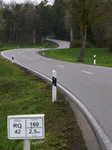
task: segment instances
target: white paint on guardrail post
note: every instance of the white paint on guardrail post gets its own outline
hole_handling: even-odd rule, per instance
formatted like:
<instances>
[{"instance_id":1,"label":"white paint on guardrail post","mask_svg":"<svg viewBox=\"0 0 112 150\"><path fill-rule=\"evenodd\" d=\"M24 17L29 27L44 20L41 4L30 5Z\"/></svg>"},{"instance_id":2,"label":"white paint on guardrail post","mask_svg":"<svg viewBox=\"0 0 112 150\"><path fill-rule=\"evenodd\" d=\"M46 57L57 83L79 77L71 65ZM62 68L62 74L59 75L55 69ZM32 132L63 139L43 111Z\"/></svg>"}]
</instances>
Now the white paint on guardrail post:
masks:
<instances>
[{"instance_id":1,"label":"white paint on guardrail post","mask_svg":"<svg viewBox=\"0 0 112 150\"><path fill-rule=\"evenodd\" d=\"M30 139L43 139L45 136L45 129L44 116L46 115L42 114L38 114L36 115L19 115L9 116L7 117L8 131L8 138L11 139L24 139L24 150L30 150Z\"/></svg>"},{"instance_id":2,"label":"white paint on guardrail post","mask_svg":"<svg viewBox=\"0 0 112 150\"><path fill-rule=\"evenodd\" d=\"M57 99L57 72L54 70L52 70L52 102L55 102Z\"/></svg>"},{"instance_id":3,"label":"white paint on guardrail post","mask_svg":"<svg viewBox=\"0 0 112 150\"><path fill-rule=\"evenodd\" d=\"M94 65L96 65L96 55L94 55Z\"/></svg>"}]
</instances>

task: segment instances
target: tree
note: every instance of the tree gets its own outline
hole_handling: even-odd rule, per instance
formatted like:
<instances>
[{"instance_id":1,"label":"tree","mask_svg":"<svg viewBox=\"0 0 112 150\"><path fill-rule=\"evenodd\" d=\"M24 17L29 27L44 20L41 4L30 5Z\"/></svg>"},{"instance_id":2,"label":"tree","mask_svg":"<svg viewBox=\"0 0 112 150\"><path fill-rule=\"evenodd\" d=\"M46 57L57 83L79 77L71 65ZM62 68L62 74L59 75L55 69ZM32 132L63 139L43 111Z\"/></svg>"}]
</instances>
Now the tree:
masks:
<instances>
[{"instance_id":1,"label":"tree","mask_svg":"<svg viewBox=\"0 0 112 150\"><path fill-rule=\"evenodd\" d=\"M28 2L24 4L19 4L13 3L6 5L6 3L2 9L0 9L0 40L3 42L7 42L26 43L34 43L39 42L42 40L40 39L47 36L45 35L48 35L51 24L51 6L44 2L42 2L38 5L36 6L32 3L30 2Z\"/></svg>"},{"instance_id":2,"label":"tree","mask_svg":"<svg viewBox=\"0 0 112 150\"><path fill-rule=\"evenodd\" d=\"M84 60L83 59L86 46L87 38L87 32L88 28L92 25L91 24L98 20L99 18L105 16L109 10L109 8L111 0L108 1L108 0L78 0L57 0L64 4L69 11L75 19L77 22L80 28L81 35L82 39L82 45L80 53L78 60L80 62L84 62Z\"/></svg>"},{"instance_id":3,"label":"tree","mask_svg":"<svg viewBox=\"0 0 112 150\"><path fill-rule=\"evenodd\" d=\"M52 7L52 30L54 34L55 38L60 39L66 40L67 39L68 40L69 39L69 35L68 31L70 31L66 28L65 23L65 17L64 19L65 13L65 7L61 4L59 2L55 2L53 6Z\"/></svg>"},{"instance_id":4,"label":"tree","mask_svg":"<svg viewBox=\"0 0 112 150\"><path fill-rule=\"evenodd\" d=\"M51 6L46 4L48 3L46 2L41 2L40 4L36 6L36 13L38 16L38 20L39 18L38 23L39 28L38 33L42 39L42 41L43 43L43 39L48 35L51 25Z\"/></svg>"}]
</instances>

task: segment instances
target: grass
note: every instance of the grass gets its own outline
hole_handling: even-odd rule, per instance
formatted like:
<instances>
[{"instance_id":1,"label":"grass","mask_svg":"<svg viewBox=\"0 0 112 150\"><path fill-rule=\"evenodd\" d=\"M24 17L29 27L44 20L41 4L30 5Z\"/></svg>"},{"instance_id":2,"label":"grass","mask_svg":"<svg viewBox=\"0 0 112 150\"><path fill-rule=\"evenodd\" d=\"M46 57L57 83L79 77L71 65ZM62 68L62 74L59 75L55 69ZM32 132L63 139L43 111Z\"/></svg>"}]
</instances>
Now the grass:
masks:
<instances>
[{"instance_id":1,"label":"grass","mask_svg":"<svg viewBox=\"0 0 112 150\"><path fill-rule=\"evenodd\" d=\"M93 64L94 62L94 55L96 55L96 65L103 66L112 67L112 52L110 52L109 53L108 48L86 48L84 56L84 63L89 64ZM77 62L79 56L80 50L80 48L74 48L76 49L71 48L73 49L60 49L50 50L44 51L44 56L49 57L55 59L67 61L73 62ZM42 56L42 52L38 52L41 54Z\"/></svg>"},{"instance_id":2,"label":"grass","mask_svg":"<svg viewBox=\"0 0 112 150\"><path fill-rule=\"evenodd\" d=\"M56 102L52 103L51 86L51 85L43 81L43 80L26 70L8 62L0 58L0 150L18 150L23 149L23 140L9 140L7 137L7 116L10 115L34 114L45 114L45 138L41 140L39 140L35 139L30 141L31 145L31 150L75 150L86 150L86 148L82 133L78 125L73 112L70 107L68 102L64 99L63 95L58 92L57 98Z\"/></svg>"},{"instance_id":3,"label":"grass","mask_svg":"<svg viewBox=\"0 0 112 150\"><path fill-rule=\"evenodd\" d=\"M56 43L49 41L45 40L44 43L32 44L26 44L28 43L24 44L19 44L19 48L41 48L39 47L44 48L56 48L58 45ZM18 44L14 43L3 43L1 44L0 42L0 51L12 49L17 49L18 48Z\"/></svg>"}]
</instances>

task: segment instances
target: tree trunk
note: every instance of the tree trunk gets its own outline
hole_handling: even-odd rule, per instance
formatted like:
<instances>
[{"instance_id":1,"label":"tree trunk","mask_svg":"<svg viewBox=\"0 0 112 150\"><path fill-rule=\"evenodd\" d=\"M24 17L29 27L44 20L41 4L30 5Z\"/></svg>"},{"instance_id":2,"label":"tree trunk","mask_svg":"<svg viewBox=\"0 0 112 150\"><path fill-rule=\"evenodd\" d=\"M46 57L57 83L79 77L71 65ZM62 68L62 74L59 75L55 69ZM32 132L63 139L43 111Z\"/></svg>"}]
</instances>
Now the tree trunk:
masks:
<instances>
[{"instance_id":1,"label":"tree trunk","mask_svg":"<svg viewBox=\"0 0 112 150\"><path fill-rule=\"evenodd\" d=\"M35 32L36 32L34 28L33 35L33 42L35 45Z\"/></svg>"},{"instance_id":2,"label":"tree trunk","mask_svg":"<svg viewBox=\"0 0 112 150\"><path fill-rule=\"evenodd\" d=\"M70 33L71 43L73 40L73 29L71 24L71 29Z\"/></svg>"},{"instance_id":3,"label":"tree trunk","mask_svg":"<svg viewBox=\"0 0 112 150\"><path fill-rule=\"evenodd\" d=\"M82 45L80 53L78 60L78 62L84 62L84 60L83 59L86 46L87 34L87 29L85 27L85 31L86 32L82 33Z\"/></svg>"}]
</instances>

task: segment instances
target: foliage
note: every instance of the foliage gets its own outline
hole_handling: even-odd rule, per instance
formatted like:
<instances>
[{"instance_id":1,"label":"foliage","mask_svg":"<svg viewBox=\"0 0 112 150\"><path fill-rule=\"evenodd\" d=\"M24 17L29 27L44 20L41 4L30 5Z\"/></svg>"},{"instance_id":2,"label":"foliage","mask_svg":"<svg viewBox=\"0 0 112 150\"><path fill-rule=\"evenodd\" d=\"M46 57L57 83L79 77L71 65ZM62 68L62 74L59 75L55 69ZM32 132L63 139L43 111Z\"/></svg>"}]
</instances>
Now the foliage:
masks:
<instances>
[{"instance_id":1,"label":"foliage","mask_svg":"<svg viewBox=\"0 0 112 150\"><path fill-rule=\"evenodd\" d=\"M107 12L111 11L109 10L111 1L109 0L110 1L98 0L100 1L96 0L82 0L84 1L80 0L58 0L64 4L71 14L75 19L77 22L80 28L81 35L82 45L80 53L78 60L78 61L83 62L84 62L83 58L86 46L87 37L87 33L88 27L89 27L100 18L105 16L105 13L107 16Z\"/></svg>"},{"instance_id":2,"label":"foliage","mask_svg":"<svg viewBox=\"0 0 112 150\"><path fill-rule=\"evenodd\" d=\"M44 48L56 48L59 46L55 43L50 41L45 40L43 43L31 44L27 43L23 44L19 44L19 48L41 48L39 47ZM0 51L12 49L17 49L18 48L18 44L14 43L0 43Z\"/></svg>"},{"instance_id":3,"label":"foliage","mask_svg":"<svg viewBox=\"0 0 112 150\"><path fill-rule=\"evenodd\" d=\"M70 38L69 34L69 30L66 29L65 22L65 18L64 20L65 14L65 7L61 4L60 3L55 1L54 5L52 7L52 30L54 34L54 37L57 39L69 40Z\"/></svg>"},{"instance_id":4,"label":"foliage","mask_svg":"<svg viewBox=\"0 0 112 150\"><path fill-rule=\"evenodd\" d=\"M0 48L3 48L4 44L3 46L3 43L0 43Z\"/></svg>"},{"instance_id":5,"label":"foliage","mask_svg":"<svg viewBox=\"0 0 112 150\"><path fill-rule=\"evenodd\" d=\"M47 36L45 35L48 35L50 27L50 14L51 16L50 10L50 6L45 3L46 2L41 2L40 4L36 6L32 3L26 2L28 3L22 4L20 4L12 3L8 5L5 5L0 11L0 21L1 19L0 26L1 26L0 31L0 40L4 42L8 42L25 43L33 43L38 42L38 43L42 40L40 39Z\"/></svg>"},{"instance_id":6,"label":"foliage","mask_svg":"<svg viewBox=\"0 0 112 150\"><path fill-rule=\"evenodd\" d=\"M77 41L75 40L70 43L70 48L81 48L82 42L81 41ZM91 45L88 41L86 45L87 48L91 48L92 47L92 43Z\"/></svg>"},{"instance_id":7,"label":"foliage","mask_svg":"<svg viewBox=\"0 0 112 150\"><path fill-rule=\"evenodd\" d=\"M103 46L110 47L112 39L111 35L112 19L112 1L110 1L109 9L107 10L108 5L109 1L105 1L101 0L99 1L95 0L91 1L89 0L81 1L77 0L66 1L69 7L69 11L64 7L65 3L63 5L58 2L63 0L55 0L55 2L52 6L47 4L47 2L41 2L40 4L36 5L30 2L19 4L14 3L6 4L0 9L0 42L14 42L18 44L19 43L38 43L43 42L46 35L54 35L54 37L58 39L69 40L71 39L71 35L73 36L73 40L80 41L82 41L84 38L89 42L96 46L101 47ZM85 29L85 27L87 27L86 32L82 34ZM76 5L72 5L72 3L75 3L76 1ZM85 41L85 47L86 45L86 40ZM71 12L71 10L75 10L73 11ZM71 16L70 11L72 14ZM72 7L74 6L75 8ZM84 36L85 33L85 37Z\"/></svg>"}]
</instances>

